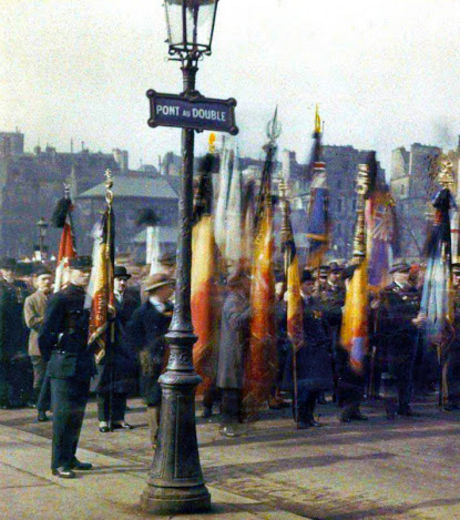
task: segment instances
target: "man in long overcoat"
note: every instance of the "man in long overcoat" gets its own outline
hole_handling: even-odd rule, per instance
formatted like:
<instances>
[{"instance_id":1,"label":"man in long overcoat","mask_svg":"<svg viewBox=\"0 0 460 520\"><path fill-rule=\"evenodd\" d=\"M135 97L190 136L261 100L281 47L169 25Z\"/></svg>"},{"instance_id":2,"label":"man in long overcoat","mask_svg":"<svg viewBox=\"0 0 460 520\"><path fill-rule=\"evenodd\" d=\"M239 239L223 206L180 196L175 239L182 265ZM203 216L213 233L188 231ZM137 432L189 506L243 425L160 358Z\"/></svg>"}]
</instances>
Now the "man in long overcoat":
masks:
<instances>
[{"instance_id":1,"label":"man in long overcoat","mask_svg":"<svg viewBox=\"0 0 460 520\"><path fill-rule=\"evenodd\" d=\"M130 429L131 427L125 420L127 396L136 387L137 359L136 352L130 348L126 335L126 326L133 313L140 303L139 298L135 298L132 292L127 290L127 282L131 276L124 266L115 266L114 273L114 290L116 314L115 319L115 343L109 347L111 351L106 354L102 364L98 367L99 379L96 389L98 409L99 431L104 433L116 429Z\"/></svg>"},{"instance_id":2,"label":"man in long overcoat","mask_svg":"<svg viewBox=\"0 0 460 520\"><path fill-rule=\"evenodd\" d=\"M29 331L25 324L23 316L24 299L30 294L24 282L15 279L15 273L16 261L11 258L2 258L0 262L0 387L0 405L5 408L32 405L32 370L28 352L28 339Z\"/></svg>"},{"instance_id":3,"label":"man in long overcoat","mask_svg":"<svg viewBox=\"0 0 460 520\"><path fill-rule=\"evenodd\" d=\"M389 272L393 274L393 282L382 291L382 299L379 311L379 320L376 337L379 344L380 358L382 365L382 379L386 412L388 419L393 419L396 413L403 416L411 416L418 415L409 407L412 394L413 373L418 335L417 324L416 322L420 305L420 295L416 288L409 284L409 266L402 261L393 265Z\"/></svg>"},{"instance_id":4,"label":"man in long overcoat","mask_svg":"<svg viewBox=\"0 0 460 520\"><path fill-rule=\"evenodd\" d=\"M161 388L158 380L167 361L167 349L164 336L168 330L172 316L172 306L169 301L175 287L175 280L163 273L158 273L148 277L144 283L144 293L148 298L133 314L131 319L128 323L126 329L128 341L132 348L138 352L141 368L140 387L142 396L147 407L147 416L150 428L152 448L156 446L161 409Z\"/></svg>"},{"instance_id":5,"label":"man in long overcoat","mask_svg":"<svg viewBox=\"0 0 460 520\"><path fill-rule=\"evenodd\" d=\"M216 386L221 389L221 406L222 422L220 433L225 436L230 437L237 435L237 426L241 416L241 393L243 388L244 368L245 355L248 347L250 311L249 299L250 281L249 277L241 270L230 277L227 282L227 293L225 297L222 312L221 329L219 347Z\"/></svg>"}]
</instances>

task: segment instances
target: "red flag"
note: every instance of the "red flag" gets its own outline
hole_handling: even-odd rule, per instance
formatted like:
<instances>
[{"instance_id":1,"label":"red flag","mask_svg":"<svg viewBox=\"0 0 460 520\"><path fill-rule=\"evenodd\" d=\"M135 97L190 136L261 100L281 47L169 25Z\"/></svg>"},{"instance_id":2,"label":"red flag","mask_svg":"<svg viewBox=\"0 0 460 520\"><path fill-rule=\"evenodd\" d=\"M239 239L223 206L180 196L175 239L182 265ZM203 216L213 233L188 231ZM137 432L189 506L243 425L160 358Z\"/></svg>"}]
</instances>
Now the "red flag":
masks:
<instances>
[{"instance_id":1,"label":"red flag","mask_svg":"<svg viewBox=\"0 0 460 520\"><path fill-rule=\"evenodd\" d=\"M71 213L73 209L72 201L68 198L64 198L59 201L52 218L55 225L63 228L59 248L56 271L55 275L54 292L57 292L66 286L69 281L69 259L76 257L75 243L72 225Z\"/></svg>"}]
</instances>

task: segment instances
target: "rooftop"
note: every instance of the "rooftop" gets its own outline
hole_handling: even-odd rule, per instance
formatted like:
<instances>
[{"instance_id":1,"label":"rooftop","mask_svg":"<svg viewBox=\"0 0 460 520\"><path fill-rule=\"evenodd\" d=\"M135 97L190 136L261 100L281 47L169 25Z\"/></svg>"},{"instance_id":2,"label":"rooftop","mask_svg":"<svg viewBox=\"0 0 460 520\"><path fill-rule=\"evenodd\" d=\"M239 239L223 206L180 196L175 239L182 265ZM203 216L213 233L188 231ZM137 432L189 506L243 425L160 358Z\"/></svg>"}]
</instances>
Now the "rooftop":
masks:
<instances>
[{"instance_id":1,"label":"rooftop","mask_svg":"<svg viewBox=\"0 0 460 520\"><path fill-rule=\"evenodd\" d=\"M114 183L112 190L115 198L153 198L178 199L177 194L166 177L155 177L157 178L132 176L114 175L113 179ZM96 186L80 194L77 198L81 199L86 198L104 198L106 190L105 183L101 183Z\"/></svg>"}]
</instances>

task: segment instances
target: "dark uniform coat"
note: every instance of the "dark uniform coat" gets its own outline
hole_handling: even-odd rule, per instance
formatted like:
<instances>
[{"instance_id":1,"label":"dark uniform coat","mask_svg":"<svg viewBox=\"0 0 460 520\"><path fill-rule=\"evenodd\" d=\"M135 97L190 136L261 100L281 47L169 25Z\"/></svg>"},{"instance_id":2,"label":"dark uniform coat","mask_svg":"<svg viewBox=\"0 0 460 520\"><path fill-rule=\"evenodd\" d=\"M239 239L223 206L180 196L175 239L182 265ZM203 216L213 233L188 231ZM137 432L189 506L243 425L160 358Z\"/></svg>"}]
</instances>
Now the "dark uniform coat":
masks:
<instances>
[{"instance_id":1,"label":"dark uniform coat","mask_svg":"<svg viewBox=\"0 0 460 520\"><path fill-rule=\"evenodd\" d=\"M115 393L120 394L127 394L132 392L136 389L137 371L137 354L135 350L131 348L128 340L126 327L133 313L138 306L140 301L131 294L126 291L121 303L115 299L116 316L115 319L115 343L112 347L111 352L108 352L98 368L98 376L95 385L96 392L101 393L105 393L111 390Z\"/></svg>"},{"instance_id":2,"label":"dark uniform coat","mask_svg":"<svg viewBox=\"0 0 460 520\"><path fill-rule=\"evenodd\" d=\"M322 391L331 389L333 386L331 359L329 348L329 340L321 313L314 299L310 298L304 306L304 336L305 340L304 345L296 354L297 392L299 400L305 400L309 392L314 391ZM286 366L285 375L283 383L283 387L288 390L292 389L294 385L293 370L293 355L292 348Z\"/></svg>"},{"instance_id":3,"label":"dark uniform coat","mask_svg":"<svg viewBox=\"0 0 460 520\"><path fill-rule=\"evenodd\" d=\"M88 396L90 380L95 373L94 355L87 347L89 319L89 312L84 309L85 289L74 285L71 285L57 293L50 299L39 335L39 347L44 360L48 362L48 372L51 382L51 388L53 419L52 458L51 469L63 468L71 469L74 460Z\"/></svg>"},{"instance_id":4,"label":"dark uniform coat","mask_svg":"<svg viewBox=\"0 0 460 520\"><path fill-rule=\"evenodd\" d=\"M126 329L128 344L138 353L141 367L141 394L148 406L157 406L161 404L161 388L158 381L166 362L167 350L167 346L164 337L169 327L172 315L172 306L167 303L164 312L160 312L150 301L146 301L134 312L131 319L128 323Z\"/></svg>"},{"instance_id":5,"label":"dark uniform coat","mask_svg":"<svg viewBox=\"0 0 460 520\"><path fill-rule=\"evenodd\" d=\"M14 407L23 405L32 398L32 367L28 354L28 341L29 331L25 324L23 314L24 301L29 294L27 287L22 281L15 281L11 284L1 279L0 284L0 404Z\"/></svg>"},{"instance_id":6,"label":"dark uniform coat","mask_svg":"<svg viewBox=\"0 0 460 520\"><path fill-rule=\"evenodd\" d=\"M413 287L402 288L393 282L382 291L383 303L379 310L378 325L376 339L380 353L379 360L382 366L384 389L387 397L391 397L391 388L394 387L398 393L400 405L407 406L410 400L412 388L413 367L418 337L418 329L411 321L418 315L420 304L419 292Z\"/></svg>"}]
</instances>

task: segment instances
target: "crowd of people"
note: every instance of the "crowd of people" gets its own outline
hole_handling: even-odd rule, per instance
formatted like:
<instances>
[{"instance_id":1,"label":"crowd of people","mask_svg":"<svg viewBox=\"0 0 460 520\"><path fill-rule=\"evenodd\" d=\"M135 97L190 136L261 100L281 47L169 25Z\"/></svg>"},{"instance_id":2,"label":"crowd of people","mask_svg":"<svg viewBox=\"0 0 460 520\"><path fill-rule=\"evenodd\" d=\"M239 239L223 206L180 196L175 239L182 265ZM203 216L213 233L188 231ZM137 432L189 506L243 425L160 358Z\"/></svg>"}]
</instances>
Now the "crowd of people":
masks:
<instances>
[{"instance_id":1,"label":"crowd of people","mask_svg":"<svg viewBox=\"0 0 460 520\"><path fill-rule=\"evenodd\" d=\"M132 428L125 418L128 397L140 393L146 405L152 446L156 446L161 409L161 390L158 379L167 364L168 348L164 338L172 318L175 263L173 254L161 258L162 271L152 275L139 273L134 278L126 266L116 265L114 272L115 319L113 339L102 363L96 364L88 343L89 312L85 307L85 298L92 265L92 258L80 256L70 260L70 282L59 292L53 292L53 272L43 264L37 264L25 274L22 264L10 258L0 258L0 408L36 407L38 421L47 421L50 410L53 418L52 455L51 468L54 475L73 479L75 470L89 470L92 466L75 458L87 400L92 390L96 395L100 433ZM357 371L351 363L350 353L340 345L340 333L347 286L356 266L343 266L333 262L314 271L303 269L301 276L301 294L303 305L303 347L297 351L292 348L287 331L286 288L282 273L277 274L275 307L277 367L267 405L274 410L292 406L296 428L303 429L320 426L315 414L317 406L331 400L338 408L338 419L343 423L368 420L359 407L365 398L382 399L387 419L417 416L410 403L442 391L439 403L444 410L451 412L460 409L460 333L454 336L440 358L435 348L426 341L420 307L422 268L399 261L389 270L394 280L384 290L370 296L368 314L369 343L362 369ZM209 417L218 410L221 434L229 438L240 434L239 424L244 420L243 399L246 354L250 332L250 276L243 270L237 270L226 280L220 293L220 327L217 342L214 380L202 398L201 416ZM460 329L460 265L453 265L453 277L458 296L455 301L455 328Z\"/></svg>"}]
</instances>

